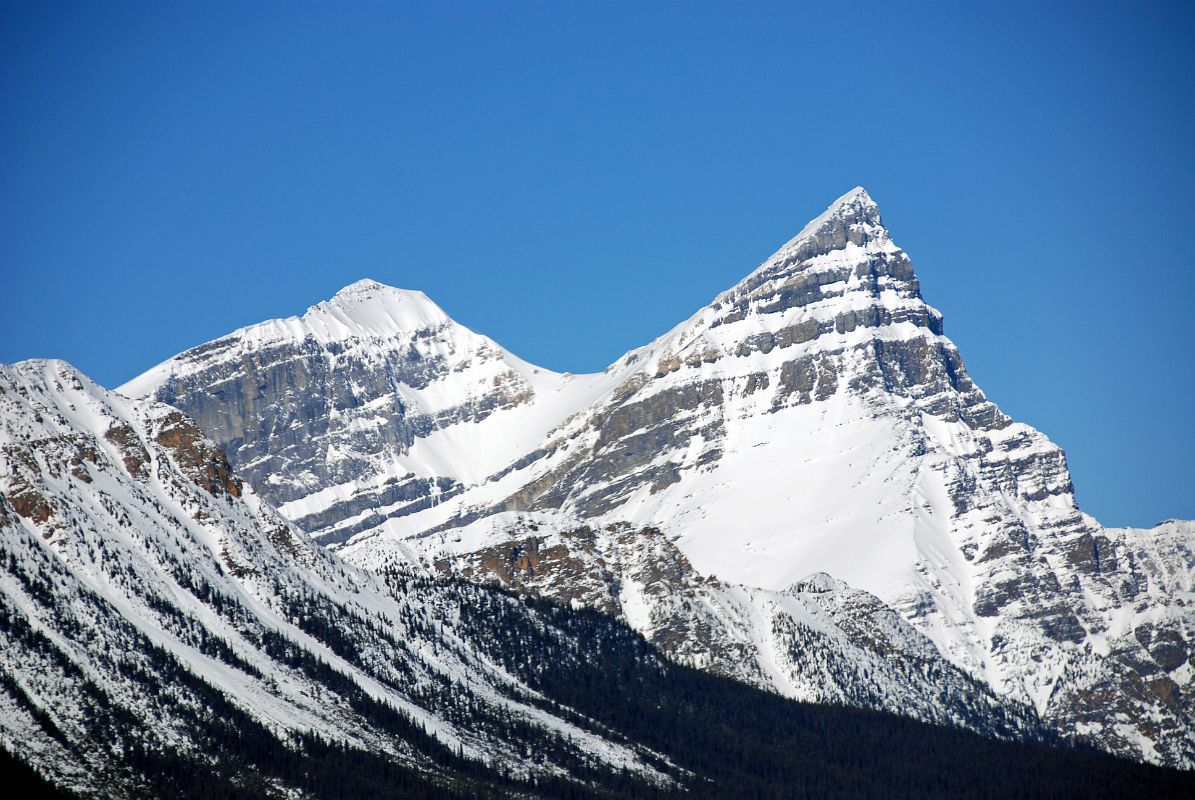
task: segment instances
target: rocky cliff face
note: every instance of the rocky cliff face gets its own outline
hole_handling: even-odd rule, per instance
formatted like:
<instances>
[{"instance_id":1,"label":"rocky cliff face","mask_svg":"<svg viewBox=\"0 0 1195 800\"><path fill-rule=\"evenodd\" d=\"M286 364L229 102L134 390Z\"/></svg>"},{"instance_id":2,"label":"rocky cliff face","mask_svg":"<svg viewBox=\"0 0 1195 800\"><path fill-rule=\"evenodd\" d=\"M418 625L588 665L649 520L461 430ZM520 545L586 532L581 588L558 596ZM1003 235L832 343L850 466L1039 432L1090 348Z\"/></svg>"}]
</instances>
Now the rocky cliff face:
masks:
<instances>
[{"instance_id":1,"label":"rocky cliff face","mask_svg":"<svg viewBox=\"0 0 1195 800\"><path fill-rule=\"evenodd\" d=\"M355 536L342 552L367 567L401 556L515 586L530 586L515 562L500 570L493 559L505 549L531 548L522 531L508 541L467 534L477 526L499 531L501 515L526 512L568 545L553 579L537 582L535 592L608 609L653 636L651 616L632 611L589 555L608 546L610 533L594 533L584 546L579 531L657 530L696 575L781 596L818 571L883 601L952 664L1016 704L1027 704L1062 730L1136 759L1195 764L1189 588L1173 577L1174 561L1190 551L1190 528L1181 525L1151 533L1107 530L1078 510L1063 452L1038 431L1009 419L973 384L937 310L924 303L910 259L891 239L870 196L859 188L842 197L745 279L660 339L625 356L600 375L574 379L584 387L537 418L539 434L520 428L510 448L465 478L461 468L418 473L426 480L451 481L433 501L384 501L370 484L337 483L278 462L257 474L303 483L304 497L353 497L352 515L332 519L294 501L282 510L331 542ZM237 358L215 357L204 376L164 380L204 353L199 347L129 387L198 411L201 427L209 404L221 415L246 416L222 395L222 375L239 370ZM689 644L671 646L673 654L704 653L715 663L709 629L682 625ZM637 551L641 570L664 569L676 555L653 545ZM740 677L756 681L769 671L759 650L738 659ZM223 436L235 463L258 469L256 450ZM861 625L850 640L866 650ZM776 687L800 696L797 682ZM522 424L511 414L507 430Z\"/></svg>"}]
</instances>

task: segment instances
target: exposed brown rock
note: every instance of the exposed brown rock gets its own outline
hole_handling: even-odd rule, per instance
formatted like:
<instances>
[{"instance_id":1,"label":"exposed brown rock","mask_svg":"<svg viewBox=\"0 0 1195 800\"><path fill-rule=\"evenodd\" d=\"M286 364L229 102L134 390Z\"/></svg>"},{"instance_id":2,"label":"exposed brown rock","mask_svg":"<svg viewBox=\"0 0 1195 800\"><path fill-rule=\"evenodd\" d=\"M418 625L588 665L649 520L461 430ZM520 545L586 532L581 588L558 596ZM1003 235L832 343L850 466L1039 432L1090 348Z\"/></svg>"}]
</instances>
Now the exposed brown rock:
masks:
<instances>
[{"instance_id":1,"label":"exposed brown rock","mask_svg":"<svg viewBox=\"0 0 1195 800\"><path fill-rule=\"evenodd\" d=\"M223 450L207 440L194 424L180 412L172 412L160 421L155 441L170 451L182 470L198 485L214 495L225 494L239 498L243 483L235 476Z\"/></svg>"},{"instance_id":2,"label":"exposed brown rock","mask_svg":"<svg viewBox=\"0 0 1195 800\"><path fill-rule=\"evenodd\" d=\"M18 488L5 498L8 505L19 515L40 524L47 522L53 514L53 507L43 495L28 485Z\"/></svg>"},{"instance_id":3,"label":"exposed brown rock","mask_svg":"<svg viewBox=\"0 0 1195 800\"><path fill-rule=\"evenodd\" d=\"M133 478L142 479L148 476L148 466L150 462L150 456L133 429L126 424L118 423L112 425L105 434L105 438L114 444L121 450L123 463L126 470Z\"/></svg>"}]
</instances>

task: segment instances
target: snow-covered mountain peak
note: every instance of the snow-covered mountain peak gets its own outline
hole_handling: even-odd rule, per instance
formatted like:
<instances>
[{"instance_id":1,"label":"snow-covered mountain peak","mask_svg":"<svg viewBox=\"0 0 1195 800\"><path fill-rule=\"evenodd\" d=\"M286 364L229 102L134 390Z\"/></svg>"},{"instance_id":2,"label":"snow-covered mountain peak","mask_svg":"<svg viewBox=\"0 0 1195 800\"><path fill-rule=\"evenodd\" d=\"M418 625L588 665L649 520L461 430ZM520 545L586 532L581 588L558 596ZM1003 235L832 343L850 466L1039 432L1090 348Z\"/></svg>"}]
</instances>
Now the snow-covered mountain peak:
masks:
<instances>
[{"instance_id":1,"label":"snow-covered mountain peak","mask_svg":"<svg viewBox=\"0 0 1195 800\"><path fill-rule=\"evenodd\" d=\"M831 236L840 231L844 235L852 229L858 230L858 234L867 233L871 239L887 238L887 233L883 226L879 207L863 187L856 187L837 199L823 212L803 227L800 232L781 249L781 252L801 242ZM837 247L844 246L838 242Z\"/></svg>"},{"instance_id":2,"label":"snow-covered mountain peak","mask_svg":"<svg viewBox=\"0 0 1195 800\"><path fill-rule=\"evenodd\" d=\"M298 333L304 338L311 336L324 343L357 339L372 340L411 335L419 331L437 331L448 326L465 331L422 291L399 289L366 278L346 286L330 299L308 309L295 326L290 319L282 321L287 333ZM271 333L278 328L277 324L265 323Z\"/></svg>"},{"instance_id":3,"label":"snow-covered mountain peak","mask_svg":"<svg viewBox=\"0 0 1195 800\"><path fill-rule=\"evenodd\" d=\"M401 294L418 294L423 296L422 292L397 288L369 278L363 278L345 286L336 293L335 297L369 295L386 292L391 292Z\"/></svg>"},{"instance_id":4,"label":"snow-covered mountain peak","mask_svg":"<svg viewBox=\"0 0 1195 800\"><path fill-rule=\"evenodd\" d=\"M880 226L881 222L879 207L865 188L861 186L856 186L832 202L824 213L813 220L806 226L806 230L815 228L820 224L833 217L857 219L871 225Z\"/></svg>"},{"instance_id":5,"label":"snow-covered mountain peak","mask_svg":"<svg viewBox=\"0 0 1195 800\"><path fill-rule=\"evenodd\" d=\"M215 363L232 358L238 360L259 358L261 353L279 347L312 347L343 352L349 349L372 351L389 350L421 342L421 349L501 351L488 338L476 334L453 320L423 292L395 288L366 278L346 286L329 299L312 306L303 315L269 320L238 329L222 337L184 352L118 387L117 391L131 397L147 396L164 383L182 379Z\"/></svg>"},{"instance_id":6,"label":"snow-covered mountain peak","mask_svg":"<svg viewBox=\"0 0 1195 800\"><path fill-rule=\"evenodd\" d=\"M422 291L395 287L372 279L364 278L343 287L329 300L316 306L331 304L341 305L362 304L378 304L390 306L401 304L426 307L444 314L433 301Z\"/></svg>"},{"instance_id":7,"label":"snow-covered mountain peak","mask_svg":"<svg viewBox=\"0 0 1195 800\"><path fill-rule=\"evenodd\" d=\"M76 383L91 385L91 380L84 375L68 362L58 359L32 358L9 365L7 369L20 374L45 386L49 386L53 382L58 382L66 380Z\"/></svg>"},{"instance_id":8,"label":"snow-covered mountain peak","mask_svg":"<svg viewBox=\"0 0 1195 800\"><path fill-rule=\"evenodd\" d=\"M604 392L607 375L565 376L534 366L506 352L492 340L454 321L422 292L394 288L372 280L360 280L300 315L244 328L175 356L118 389L129 397L151 397L182 409L235 457L236 468L257 484L263 496L310 531L345 523L326 543L336 542L391 515L400 515L431 506L500 470L535 447L556 425Z\"/></svg>"},{"instance_id":9,"label":"snow-covered mountain peak","mask_svg":"<svg viewBox=\"0 0 1195 800\"><path fill-rule=\"evenodd\" d=\"M817 275L848 263L856 265L867 260L867 254L903 255L883 225L879 207L863 187L857 187L838 198L739 283L717 297L714 305L736 302L751 294L772 294L775 289L793 289L812 281L817 283ZM810 277L795 279L799 273ZM912 277L911 264L908 273Z\"/></svg>"},{"instance_id":10,"label":"snow-covered mountain peak","mask_svg":"<svg viewBox=\"0 0 1195 800\"><path fill-rule=\"evenodd\" d=\"M362 279L346 286L336 293L333 298L310 308L303 318L315 318L331 313L341 315L348 324L347 329L386 335L398 330L403 331L437 328L452 320L422 291L396 288L370 279Z\"/></svg>"},{"instance_id":11,"label":"snow-covered mountain peak","mask_svg":"<svg viewBox=\"0 0 1195 800\"><path fill-rule=\"evenodd\" d=\"M21 361L11 365L0 365L0 380L10 385L22 401L40 409L37 430L44 434L61 435L81 426L104 427L96 420L123 422L127 415L120 406L102 402L96 398L106 396L106 391L70 363L62 360L35 358ZM32 428L21 428L19 419L14 415L0 430L0 445L21 442L36 436ZM148 406L142 410L151 417L164 415L171 410L166 405Z\"/></svg>"}]
</instances>

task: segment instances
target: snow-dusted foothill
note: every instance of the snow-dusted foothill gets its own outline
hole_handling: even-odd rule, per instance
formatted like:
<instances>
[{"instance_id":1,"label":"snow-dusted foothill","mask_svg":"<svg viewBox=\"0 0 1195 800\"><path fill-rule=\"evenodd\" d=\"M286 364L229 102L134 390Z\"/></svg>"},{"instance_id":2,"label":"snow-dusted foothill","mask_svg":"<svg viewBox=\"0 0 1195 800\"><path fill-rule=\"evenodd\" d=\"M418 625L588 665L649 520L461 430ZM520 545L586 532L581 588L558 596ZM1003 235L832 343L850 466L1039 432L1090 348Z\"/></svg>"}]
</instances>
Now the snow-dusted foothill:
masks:
<instances>
[{"instance_id":1,"label":"snow-dusted foothill","mask_svg":"<svg viewBox=\"0 0 1195 800\"><path fill-rule=\"evenodd\" d=\"M5 745L59 784L87 794L136 794L141 760L233 759L218 746L245 747L225 726L235 726L261 749L293 747L307 732L421 771L452 772L445 758L478 763L515 777L626 770L648 781L666 780L664 759L550 702L486 655L469 610L504 603L526 612L517 600L465 586L435 583L418 570L392 571L384 577L346 565L281 517L229 469L224 453L175 408L109 393L62 361L29 361L0 368L0 541L3 545L0 561L0 737ZM543 757L527 760L530 746Z\"/></svg>"}]
</instances>

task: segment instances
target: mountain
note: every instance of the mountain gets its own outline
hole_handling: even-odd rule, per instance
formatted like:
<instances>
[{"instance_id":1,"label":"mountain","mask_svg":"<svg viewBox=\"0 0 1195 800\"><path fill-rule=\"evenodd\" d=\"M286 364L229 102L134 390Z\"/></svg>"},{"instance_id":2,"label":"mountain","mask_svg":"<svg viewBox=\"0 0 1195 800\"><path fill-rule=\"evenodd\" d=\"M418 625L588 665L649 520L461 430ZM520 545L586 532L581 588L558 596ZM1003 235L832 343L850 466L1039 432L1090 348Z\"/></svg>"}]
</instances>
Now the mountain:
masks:
<instances>
[{"instance_id":1,"label":"mountain","mask_svg":"<svg viewBox=\"0 0 1195 800\"><path fill-rule=\"evenodd\" d=\"M1192 789L1191 775L1038 744L1054 737L1029 725L1011 724L983 736L879 713L801 704L665 661L640 637L605 614L540 603L464 582L439 580L413 564L372 574L345 563L276 514L230 466L222 450L175 408L110 394L63 362L31 361L0 369L0 757L10 781L49 781L62 796L556 798L807 797L1012 797L1046 789L1061 797L1114 797L1140 790L1177 798ZM993 732L1021 741L993 741ZM832 588L823 580L808 593Z\"/></svg>"},{"instance_id":2,"label":"mountain","mask_svg":"<svg viewBox=\"0 0 1195 800\"><path fill-rule=\"evenodd\" d=\"M870 195L857 188L843 196L743 280L655 342L626 354L601 374L568 378L530 367L477 336L430 313L413 322L394 309L410 294L358 284L299 318L249 328L175 357L120 390L170 403L192 415L285 514L354 563L376 569L407 562L605 610L625 620L678 659L797 697L885 707L925 719L958 718L947 702L924 704L916 680L891 676L910 691L861 691L858 677L870 657L907 664L911 652L926 652L1001 697L1014 717L1027 707L1060 731L1133 759L1195 765L1191 590L1195 525L1175 522L1151 531L1105 529L1077 507L1063 452L1041 433L1004 415L971 380L937 310L925 303L910 259L892 240ZM820 674L781 632L830 636L814 649L837 654L839 663ZM439 405L427 403L429 378L410 365L433 362ZM473 363L522 378L473 379ZM852 622L825 604L875 609ZM893 637L877 645L871 620L882 617ZM486 416L436 412L447 408L487 408ZM382 448L373 446L393 430L410 431ZM247 402L262 391L272 407ZM326 476L328 464L354 468Z\"/></svg>"}]
</instances>

